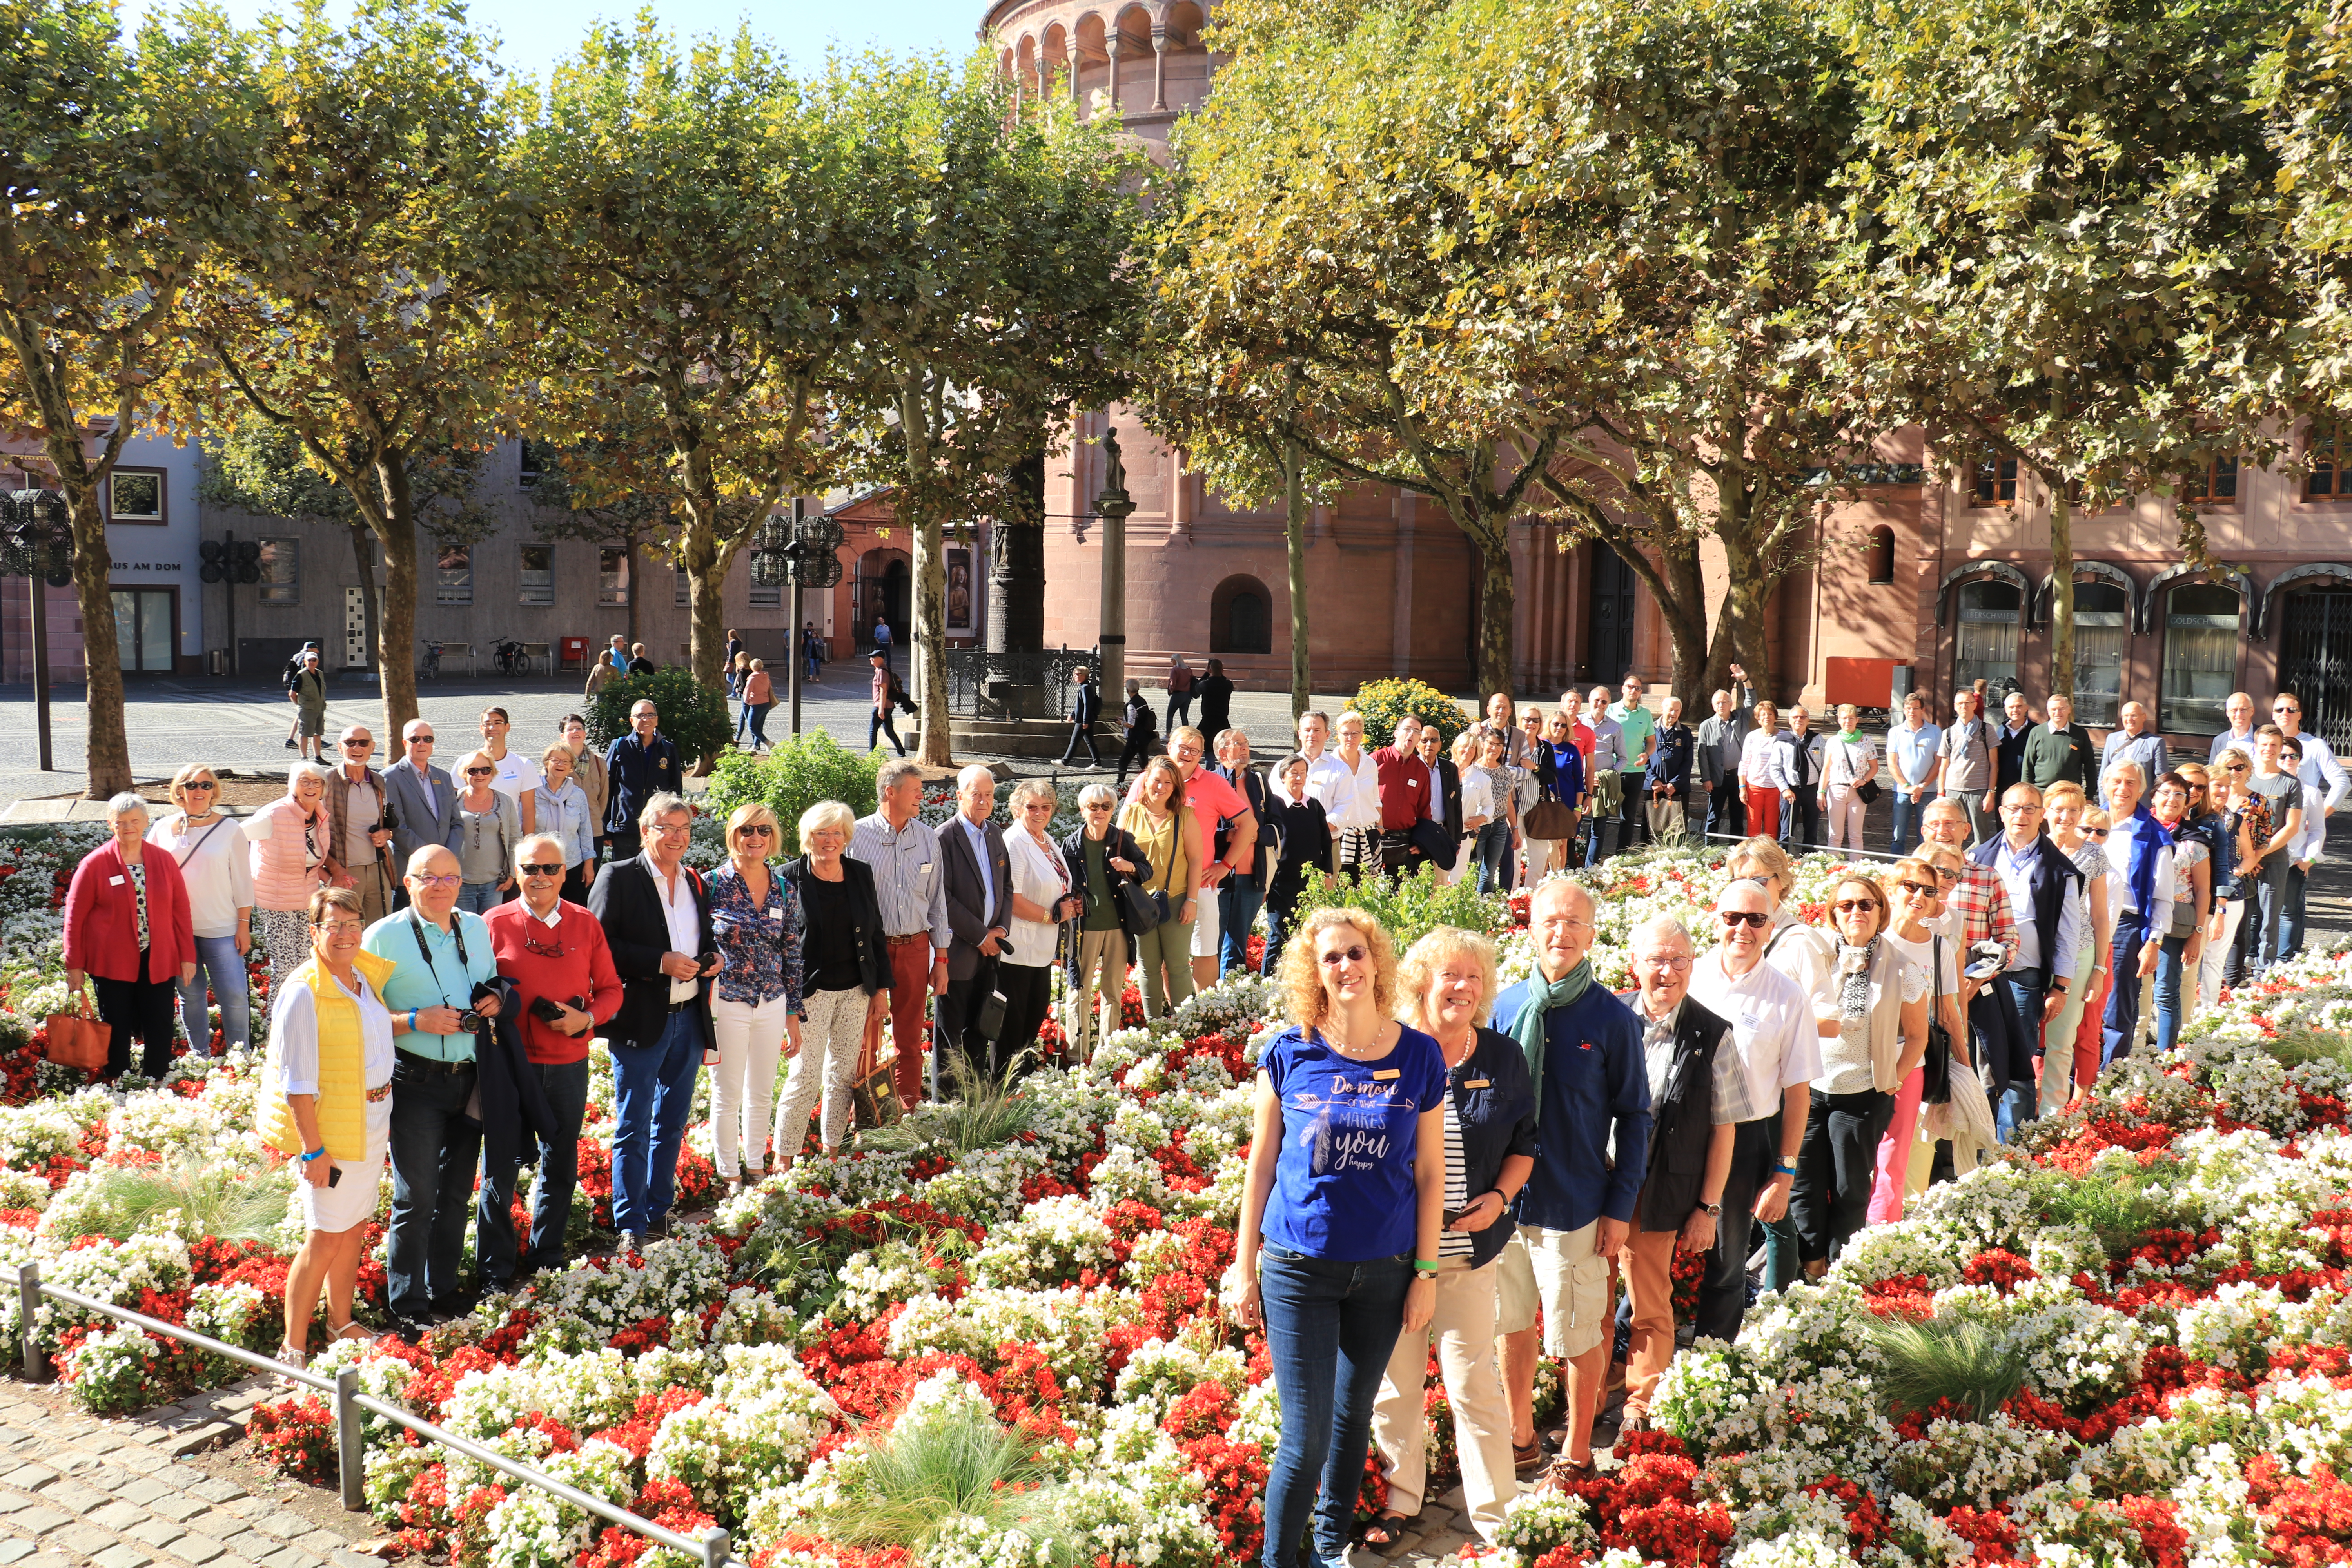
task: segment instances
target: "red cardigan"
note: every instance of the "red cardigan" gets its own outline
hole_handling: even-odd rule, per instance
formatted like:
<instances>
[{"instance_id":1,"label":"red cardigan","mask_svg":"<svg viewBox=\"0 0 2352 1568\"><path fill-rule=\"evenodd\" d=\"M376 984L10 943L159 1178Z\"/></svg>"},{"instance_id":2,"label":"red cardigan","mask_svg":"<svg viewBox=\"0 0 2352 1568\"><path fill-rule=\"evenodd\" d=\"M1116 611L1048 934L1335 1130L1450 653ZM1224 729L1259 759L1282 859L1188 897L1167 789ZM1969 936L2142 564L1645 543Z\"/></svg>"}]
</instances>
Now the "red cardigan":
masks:
<instances>
[{"instance_id":1,"label":"red cardigan","mask_svg":"<svg viewBox=\"0 0 2352 1568\"><path fill-rule=\"evenodd\" d=\"M619 1012L624 993L602 924L586 908L565 900L558 904L560 925L551 942L546 926L530 916L521 898L492 908L483 918L490 931L499 973L516 984L521 1006L542 995L562 1003L583 995L594 1025L601 1028ZM522 1025L528 1058L538 1065L562 1065L583 1060L588 1055L590 1036L567 1037L527 1012ZM554 959L527 950L525 939L535 939L541 947L560 947L563 956Z\"/></svg>"},{"instance_id":2,"label":"red cardigan","mask_svg":"<svg viewBox=\"0 0 2352 1568\"><path fill-rule=\"evenodd\" d=\"M71 879L64 911L64 954L66 969L109 980L137 981L150 978L139 972L135 891L118 846L110 841L83 859ZM176 982L182 967L196 962L187 893L177 861L170 852L149 844L143 851L153 978Z\"/></svg>"}]
</instances>

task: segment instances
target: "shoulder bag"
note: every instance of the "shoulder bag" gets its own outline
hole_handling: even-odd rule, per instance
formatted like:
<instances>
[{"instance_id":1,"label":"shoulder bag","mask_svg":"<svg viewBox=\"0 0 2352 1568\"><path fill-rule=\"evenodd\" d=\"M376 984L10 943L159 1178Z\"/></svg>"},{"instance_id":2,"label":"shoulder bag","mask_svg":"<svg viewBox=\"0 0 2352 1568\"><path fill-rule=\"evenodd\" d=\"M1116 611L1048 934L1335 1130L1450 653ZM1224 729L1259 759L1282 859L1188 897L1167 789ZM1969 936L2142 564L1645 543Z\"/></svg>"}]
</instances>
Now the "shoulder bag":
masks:
<instances>
[{"instance_id":1,"label":"shoulder bag","mask_svg":"<svg viewBox=\"0 0 2352 1568\"><path fill-rule=\"evenodd\" d=\"M1952 1059L1952 1044L1948 1027L1941 1022L1940 1003L1944 993L1941 986L1941 936L1931 939L1931 1000L1927 1049L1923 1059L1922 1104L1940 1104L1949 1102Z\"/></svg>"},{"instance_id":2,"label":"shoulder bag","mask_svg":"<svg viewBox=\"0 0 2352 1568\"><path fill-rule=\"evenodd\" d=\"M1875 803L1884 792L1875 778L1856 783L1854 789L1855 796L1866 805ZM1862 769L1855 764L1853 759L1853 748L1851 744L1841 742L1845 750L1850 774L1859 775Z\"/></svg>"},{"instance_id":3,"label":"shoulder bag","mask_svg":"<svg viewBox=\"0 0 2352 1568\"><path fill-rule=\"evenodd\" d=\"M1147 889L1137 878L1114 872L1114 891L1119 906L1122 921L1131 935L1139 937L1157 928L1169 914L1164 893L1156 894Z\"/></svg>"},{"instance_id":4,"label":"shoulder bag","mask_svg":"<svg viewBox=\"0 0 2352 1568\"><path fill-rule=\"evenodd\" d=\"M78 1011L52 1014L47 1017L47 1059L58 1065L91 1072L102 1071L107 1068L111 1026L93 1015L87 993L79 994Z\"/></svg>"}]
</instances>

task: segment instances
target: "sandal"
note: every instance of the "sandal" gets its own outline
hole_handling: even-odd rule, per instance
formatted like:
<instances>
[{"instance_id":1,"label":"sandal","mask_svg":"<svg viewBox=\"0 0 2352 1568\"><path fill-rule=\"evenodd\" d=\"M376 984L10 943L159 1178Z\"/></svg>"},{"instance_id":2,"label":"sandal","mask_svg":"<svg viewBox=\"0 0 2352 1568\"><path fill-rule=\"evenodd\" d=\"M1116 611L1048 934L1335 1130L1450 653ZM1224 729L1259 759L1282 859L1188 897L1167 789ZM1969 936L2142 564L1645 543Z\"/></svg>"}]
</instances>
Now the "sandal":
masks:
<instances>
[{"instance_id":1,"label":"sandal","mask_svg":"<svg viewBox=\"0 0 2352 1568\"><path fill-rule=\"evenodd\" d=\"M1537 1475L1546 1468L1549 1459L1548 1451L1539 1438L1523 1447L1514 1443L1513 1447L1514 1468L1518 1478L1525 1479Z\"/></svg>"},{"instance_id":2,"label":"sandal","mask_svg":"<svg viewBox=\"0 0 2352 1568\"><path fill-rule=\"evenodd\" d=\"M1565 1492L1573 1486L1596 1480L1600 1475L1597 1466L1591 1458L1578 1461L1562 1457L1554 1461L1539 1484L1539 1488Z\"/></svg>"},{"instance_id":3,"label":"sandal","mask_svg":"<svg viewBox=\"0 0 2352 1568\"><path fill-rule=\"evenodd\" d=\"M274 1359L284 1365L298 1370L307 1369L308 1351L289 1345L282 1344L275 1353Z\"/></svg>"},{"instance_id":4,"label":"sandal","mask_svg":"<svg viewBox=\"0 0 2352 1568\"><path fill-rule=\"evenodd\" d=\"M378 1333L355 1321L347 1323L331 1337L336 1341L371 1343L380 1339Z\"/></svg>"},{"instance_id":5,"label":"sandal","mask_svg":"<svg viewBox=\"0 0 2352 1568\"><path fill-rule=\"evenodd\" d=\"M1363 1545L1386 1556L1397 1549L1416 1520L1387 1510L1380 1514L1365 1527L1361 1541Z\"/></svg>"}]
</instances>

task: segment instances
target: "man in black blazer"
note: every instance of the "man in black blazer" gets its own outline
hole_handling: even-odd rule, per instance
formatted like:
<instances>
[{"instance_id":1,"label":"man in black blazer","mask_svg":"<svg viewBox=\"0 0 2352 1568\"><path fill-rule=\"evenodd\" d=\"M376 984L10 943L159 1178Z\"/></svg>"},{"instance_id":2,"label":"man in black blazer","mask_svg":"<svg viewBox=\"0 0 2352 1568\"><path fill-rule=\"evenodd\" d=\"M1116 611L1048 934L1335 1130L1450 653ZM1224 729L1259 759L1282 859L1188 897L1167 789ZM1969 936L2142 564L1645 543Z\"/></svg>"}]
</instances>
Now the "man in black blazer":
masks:
<instances>
[{"instance_id":1,"label":"man in black blazer","mask_svg":"<svg viewBox=\"0 0 2352 1568\"><path fill-rule=\"evenodd\" d=\"M1061 762L1064 766L1069 765L1078 746L1083 742L1087 752L1089 771L1098 770L1101 765L1093 740L1092 730L1099 716L1101 705L1100 693L1092 681L1090 670L1082 668L1073 672L1073 683L1076 689L1073 698L1073 731Z\"/></svg>"},{"instance_id":2,"label":"man in black blazer","mask_svg":"<svg viewBox=\"0 0 2352 1568\"><path fill-rule=\"evenodd\" d=\"M934 1092L944 1097L950 1089L950 1051L960 1047L975 1073L990 1072L992 1042L982 1037L976 1025L982 1004L993 987L999 958L1009 932L1013 890L1009 856L1000 829L992 825L996 781L990 769L977 764L965 768L958 778L958 816L938 830L943 869L943 888L951 933L948 985L937 1006L933 1043Z\"/></svg>"},{"instance_id":3,"label":"man in black blazer","mask_svg":"<svg viewBox=\"0 0 2352 1568\"><path fill-rule=\"evenodd\" d=\"M623 990L622 1006L605 1030L614 1065L615 1121L612 1162L614 1222L626 1248L667 1235L677 1163L704 1052L714 1044L708 994L719 963L709 905L699 876L681 863L695 813L684 797L665 791L651 795L635 825L644 843L641 854L603 866L590 892L589 908L603 925Z\"/></svg>"},{"instance_id":4,"label":"man in black blazer","mask_svg":"<svg viewBox=\"0 0 2352 1568\"><path fill-rule=\"evenodd\" d=\"M429 721L412 720L403 730L405 757L384 770L382 779L394 813L393 838L394 864L405 868L417 850L435 844L456 850L461 823L457 804L458 790L446 771L430 763L436 739ZM395 908L405 908L409 901L404 879L395 893Z\"/></svg>"}]
</instances>

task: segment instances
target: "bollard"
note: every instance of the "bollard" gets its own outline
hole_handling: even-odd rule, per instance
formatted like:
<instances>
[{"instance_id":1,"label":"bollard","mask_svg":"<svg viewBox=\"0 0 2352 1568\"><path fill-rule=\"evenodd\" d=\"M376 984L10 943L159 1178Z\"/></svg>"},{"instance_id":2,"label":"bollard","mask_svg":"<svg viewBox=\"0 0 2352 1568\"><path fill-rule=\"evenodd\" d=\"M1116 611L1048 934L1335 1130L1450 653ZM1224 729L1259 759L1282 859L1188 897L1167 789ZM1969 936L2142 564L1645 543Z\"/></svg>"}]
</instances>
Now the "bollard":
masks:
<instances>
[{"instance_id":1,"label":"bollard","mask_svg":"<svg viewBox=\"0 0 2352 1568\"><path fill-rule=\"evenodd\" d=\"M730 1532L721 1527L712 1526L704 1531L702 1538L703 1554L703 1568L726 1568L730 1559Z\"/></svg>"},{"instance_id":2,"label":"bollard","mask_svg":"<svg viewBox=\"0 0 2352 1568\"><path fill-rule=\"evenodd\" d=\"M21 1320L21 1352L23 1373L27 1380L36 1383L45 1381L47 1375L47 1358L39 1341L38 1312L42 1294L37 1262L27 1260L18 1266L17 1278Z\"/></svg>"},{"instance_id":3,"label":"bollard","mask_svg":"<svg viewBox=\"0 0 2352 1568\"><path fill-rule=\"evenodd\" d=\"M357 1403L359 1374L356 1368L346 1367L337 1374L334 1394L334 1412L336 1420L339 1469L342 1505L350 1511L365 1511L363 1446L362 1427L362 1413Z\"/></svg>"}]
</instances>

